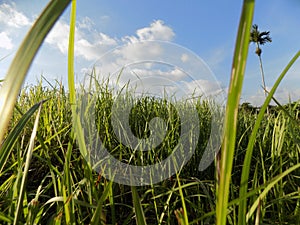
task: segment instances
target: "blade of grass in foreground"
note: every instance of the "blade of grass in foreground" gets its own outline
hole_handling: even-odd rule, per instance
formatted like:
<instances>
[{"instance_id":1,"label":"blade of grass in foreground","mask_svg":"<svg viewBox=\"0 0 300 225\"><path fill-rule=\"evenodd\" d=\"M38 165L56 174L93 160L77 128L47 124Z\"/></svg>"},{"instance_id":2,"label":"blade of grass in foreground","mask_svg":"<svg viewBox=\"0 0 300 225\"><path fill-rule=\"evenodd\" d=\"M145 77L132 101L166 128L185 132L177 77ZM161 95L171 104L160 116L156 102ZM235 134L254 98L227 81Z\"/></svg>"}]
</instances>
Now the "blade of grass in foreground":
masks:
<instances>
[{"instance_id":1,"label":"blade of grass in foreground","mask_svg":"<svg viewBox=\"0 0 300 225\"><path fill-rule=\"evenodd\" d=\"M274 94L280 83L286 74L294 63L299 57L300 55L300 51L298 51L285 68L276 81L268 95L259 113L249 140L243 165L242 172L240 187L239 198L240 196L239 209L238 218L239 224L244 225L246 224L246 209L247 199L243 198L242 197L246 195L248 187L248 181L253 150L257 133L258 131L265 112Z\"/></svg>"},{"instance_id":2,"label":"blade of grass in foreground","mask_svg":"<svg viewBox=\"0 0 300 225\"><path fill-rule=\"evenodd\" d=\"M70 135L70 140L68 144L68 147L65 159L64 168L63 190L64 204L64 209L65 209L64 213L66 224L75 224L74 207L74 203L72 189L72 185L70 167L70 163L72 151L74 137L74 132L72 127L72 131ZM74 110L76 110L75 101L76 94L75 96L74 73L74 48L75 34L76 12L76 0L72 0L70 16L70 30L69 35L68 58L68 73L69 91L70 101L72 113L74 116Z\"/></svg>"},{"instance_id":3,"label":"blade of grass in foreground","mask_svg":"<svg viewBox=\"0 0 300 225\"><path fill-rule=\"evenodd\" d=\"M13 148L18 139L18 137L30 118L40 106L43 102L41 103L36 104L29 109L22 117L17 124L9 134L3 143L0 148L0 175L1 173Z\"/></svg>"},{"instance_id":4,"label":"blade of grass in foreground","mask_svg":"<svg viewBox=\"0 0 300 225\"><path fill-rule=\"evenodd\" d=\"M226 225L227 210L229 195L229 190L233 160L235 149L237 125L237 119L240 97L241 93L248 52L250 33L254 10L254 0L244 0L240 22L237 37L233 61L231 79L229 89L225 118L224 131L224 139L221 152L220 171L220 181L217 190L216 220L216 225Z\"/></svg>"},{"instance_id":5,"label":"blade of grass in foreground","mask_svg":"<svg viewBox=\"0 0 300 225\"><path fill-rule=\"evenodd\" d=\"M84 157L86 157L88 153L87 152L84 137L82 130L83 131L78 113L76 111L76 93L75 89L74 72L74 48L75 36L76 14L76 0L72 0L72 5L70 17L70 27L69 38L68 59L68 82L70 101L72 112L74 134L75 135L79 145L79 149L81 153Z\"/></svg>"},{"instance_id":6,"label":"blade of grass in foreground","mask_svg":"<svg viewBox=\"0 0 300 225\"><path fill-rule=\"evenodd\" d=\"M133 199L133 203L136 216L136 220L137 224L142 225L146 225L146 221L142 207L140 200L140 198L137 191L135 186L131 186L132 195Z\"/></svg>"},{"instance_id":7,"label":"blade of grass in foreground","mask_svg":"<svg viewBox=\"0 0 300 225\"><path fill-rule=\"evenodd\" d=\"M16 54L10 66L7 74L2 84L3 85L0 89L0 113L1 117L0 124L0 144L1 144L6 130L18 95L29 68L38 50L46 36L65 9L69 5L70 0L52 0L47 6L39 17L34 24L26 36Z\"/></svg>"},{"instance_id":8,"label":"blade of grass in foreground","mask_svg":"<svg viewBox=\"0 0 300 225\"><path fill-rule=\"evenodd\" d=\"M14 222L13 224L15 225L19 223L19 220L20 214L22 210L23 201L25 190L25 186L27 178L28 171L29 169L29 165L32 157L34 145L34 142L36 135L38 127L39 120L42 106L42 103L40 103L39 108L39 110L37 114L33 129L31 136L27 153L25 165L24 170L22 174L22 178L21 185L19 192L19 196L16 210L15 215Z\"/></svg>"}]
</instances>

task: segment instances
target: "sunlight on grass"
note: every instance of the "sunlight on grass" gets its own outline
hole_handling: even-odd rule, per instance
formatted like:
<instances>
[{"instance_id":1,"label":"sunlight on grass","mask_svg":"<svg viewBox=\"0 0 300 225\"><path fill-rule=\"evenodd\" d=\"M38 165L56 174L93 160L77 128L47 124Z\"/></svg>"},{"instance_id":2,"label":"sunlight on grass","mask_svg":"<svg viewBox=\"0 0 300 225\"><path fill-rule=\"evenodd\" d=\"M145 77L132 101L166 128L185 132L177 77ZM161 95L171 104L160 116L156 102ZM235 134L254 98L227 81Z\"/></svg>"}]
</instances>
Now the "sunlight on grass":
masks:
<instances>
[{"instance_id":1,"label":"sunlight on grass","mask_svg":"<svg viewBox=\"0 0 300 225\"><path fill-rule=\"evenodd\" d=\"M0 218L1 224L216 224L298 224L300 217L300 190L299 186L300 152L299 102L282 105L274 97L275 92L284 77L300 56L299 50L281 73L270 91L262 107L258 109L239 102L241 94L247 58L254 6L254 0L244 0L234 54L225 120L224 140L221 152L221 158L213 163L204 171L198 170L211 130L212 115L209 103L200 98L196 98L188 102L175 101L185 113L192 105L198 113L200 130L194 154L188 162L175 174L155 184L134 187L117 183L104 177L106 168L97 169L97 163L91 165L92 154L87 151L101 141L114 158L133 166L149 165L161 162L171 154L178 142L181 126L179 114L174 106L161 99L148 97L136 98L130 90L120 97L132 98L134 106L129 117L130 130L138 136L145 137L149 134L149 121L156 117L163 118L167 125L164 139L159 146L144 152L133 150L121 143L112 126L112 107L117 98L114 89L109 86L107 81L96 80L96 89L91 91L81 87L88 95L88 101L84 104L76 97L74 69L74 50L76 15L76 0L72 0L68 52L68 90L59 82L52 84L46 80L47 86L42 79L37 85L20 89L32 61L47 34L71 1L62 0L50 2L24 39L0 87ZM92 110L95 115L95 126L100 140L92 140L94 130L83 130L75 107L83 107L86 113ZM272 98L278 106L270 107L268 115L265 112ZM130 179L132 175L125 172L123 176ZM96 101L95 108L90 109L92 101ZM93 159L103 160L96 155ZM89 76L94 77L93 70Z\"/></svg>"}]
</instances>

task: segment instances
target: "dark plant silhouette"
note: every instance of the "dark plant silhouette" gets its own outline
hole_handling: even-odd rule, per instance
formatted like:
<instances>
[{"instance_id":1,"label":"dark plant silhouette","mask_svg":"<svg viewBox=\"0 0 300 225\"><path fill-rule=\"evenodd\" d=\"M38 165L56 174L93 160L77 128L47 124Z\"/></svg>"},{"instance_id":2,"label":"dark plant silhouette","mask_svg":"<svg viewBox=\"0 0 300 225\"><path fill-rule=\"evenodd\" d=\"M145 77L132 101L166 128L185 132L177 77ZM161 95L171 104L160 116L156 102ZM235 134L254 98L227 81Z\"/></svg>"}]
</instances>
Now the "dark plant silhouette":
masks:
<instances>
[{"instance_id":1,"label":"dark plant silhouette","mask_svg":"<svg viewBox=\"0 0 300 225\"><path fill-rule=\"evenodd\" d=\"M261 54L262 52L261 45L263 45L268 42L272 42L272 40L270 36L269 37L270 33L269 31L265 31L261 32L258 30L258 25L254 24L252 27L250 35L250 42L252 42L256 44L256 48L255 52L258 56L260 65L261 74L262 78L262 82L265 95L266 96L267 96L267 92L266 87L264 73L262 61Z\"/></svg>"}]
</instances>

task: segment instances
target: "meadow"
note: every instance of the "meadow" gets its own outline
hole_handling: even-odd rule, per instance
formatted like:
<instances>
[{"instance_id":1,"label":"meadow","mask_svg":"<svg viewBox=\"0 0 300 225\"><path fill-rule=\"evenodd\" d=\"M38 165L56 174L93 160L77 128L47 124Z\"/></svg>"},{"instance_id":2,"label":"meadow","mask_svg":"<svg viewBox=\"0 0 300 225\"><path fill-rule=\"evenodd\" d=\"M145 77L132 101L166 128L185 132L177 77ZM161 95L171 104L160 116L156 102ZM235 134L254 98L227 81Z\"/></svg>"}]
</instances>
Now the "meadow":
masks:
<instances>
[{"instance_id":1,"label":"meadow","mask_svg":"<svg viewBox=\"0 0 300 225\"><path fill-rule=\"evenodd\" d=\"M224 121L224 135L221 149L214 162L205 171L199 171L198 166L210 133L211 112L207 102L196 99L190 102L198 111L200 132L195 152L186 165L176 174L158 183L144 186L134 186L122 185L105 178L101 172L96 172L82 155L87 147L78 122L74 123L76 116L76 94L74 78L74 43L76 12L76 1L72 1L70 20L70 32L68 66L68 89L59 82L52 84L44 80L35 85L21 88L23 81L35 55L45 37L57 19L71 1L51 1L33 26L20 47L0 88L0 144L0 224L204 224L300 224L300 159L299 114L300 104L296 102L272 107L268 106L280 82L300 55L298 51L276 80L263 105L257 109L248 104L239 102L247 58L255 1L244 0L237 37ZM161 145L152 151L144 153L132 151L120 143L113 133L111 125L111 109L115 97L104 81L100 82L97 91L95 113L95 122L100 136L106 147L115 158L133 165L152 164L161 161L171 153L178 140L181 127L177 112L173 107L162 100L153 98L134 99L135 107L131 110L130 125L133 132L140 137L148 137L147 123L154 117L160 117L167 121L167 133ZM188 104L177 102L187 108Z\"/></svg>"}]
</instances>

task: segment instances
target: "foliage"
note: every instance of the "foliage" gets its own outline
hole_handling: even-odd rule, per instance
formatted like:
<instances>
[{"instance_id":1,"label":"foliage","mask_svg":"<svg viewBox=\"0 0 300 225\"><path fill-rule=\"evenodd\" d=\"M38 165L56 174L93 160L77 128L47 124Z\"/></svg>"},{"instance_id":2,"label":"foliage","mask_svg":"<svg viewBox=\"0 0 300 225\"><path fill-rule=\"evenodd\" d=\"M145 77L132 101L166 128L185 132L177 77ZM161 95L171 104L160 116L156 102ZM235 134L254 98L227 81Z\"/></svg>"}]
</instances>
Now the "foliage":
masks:
<instances>
[{"instance_id":1,"label":"foliage","mask_svg":"<svg viewBox=\"0 0 300 225\"><path fill-rule=\"evenodd\" d=\"M209 136L211 115L207 103L198 99L192 102L199 113L200 136L194 156L181 171L168 179L152 185L139 187L130 187L107 181L101 172L94 171L84 158L86 151L82 150L85 145L78 120L75 115L74 62L74 43L76 7L76 0L72 1L68 63L69 93L58 81L55 85L45 86L41 82L35 86L20 89L28 69L45 37L70 1L62 0L50 2L29 32L19 50L0 89L0 111L1 115L0 126L0 218L1 224L175 224L254 224L297 224L300 219L300 187L299 175L300 171L299 102L274 107L268 115L264 113L280 82L300 55L299 51L287 65L275 83L261 108L253 110L249 104L240 105L239 101L241 93L249 43L253 38L250 31L254 9L254 0L244 0L234 57L225 121L224 141L221 153L210 167L200 172L197 168ZM136 104L131 113L130 126L137 136L144 137L148 135L147 122L157 116L168 119L168 132L163 144L157 149L146 154L137 154L122 146L112 133L110 122L111 106L114 100L113 90L108 89L105 83L100 83L97 90L96 121L99 134L109 150L121 160L129 161L132 157L135 165L140 163L151 164L162 160L169 155L177 139L180 128L177 114L172 106L161 100L150 98L134 99ZM268 32L259 33L256 26L256 36L263 40L255 39L258 46L270 41ZM183 108L189 104L179 102Z\"/></svg>"}]
</instances>

